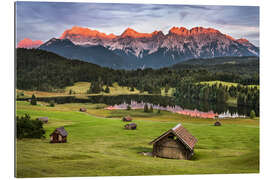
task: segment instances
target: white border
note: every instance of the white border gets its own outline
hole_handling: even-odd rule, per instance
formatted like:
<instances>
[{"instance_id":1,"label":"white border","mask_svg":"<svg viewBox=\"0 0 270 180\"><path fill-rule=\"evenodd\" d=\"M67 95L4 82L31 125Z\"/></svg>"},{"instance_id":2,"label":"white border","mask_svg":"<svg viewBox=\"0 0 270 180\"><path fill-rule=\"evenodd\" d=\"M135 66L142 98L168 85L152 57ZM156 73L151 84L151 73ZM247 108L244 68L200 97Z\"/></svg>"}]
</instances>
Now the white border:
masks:
<instances>
[{"instance_id":1,"label":"white border","mask_svg":"<svg viewBox=\"0 0 270 180\"><path fill-rule=\"evenodd\" d=\"M260 170L260 174L241 174L219 175L192 175L170 176L154 176L110 177L98 177L76 178L57 178L58 179L125 179L134 180L139 178L142 179L155 179L160 180L166 178L175 179L184 178L193 180L194 179L208 180L225 179L260 179L269 179L270 175L269 170L269 137L270 119L268 113L269 105L268 101L270 92L269 84L270 82L268 77L270 77L269 70L270 56L269 58L270 48L270 43L269 12L270 12L269 3L267 0L178 0L128 0L81 0L77 1L49 0L47 1L62 2L87 2L120 3L139 3L162 4L178 4L201 5L239 5L244 6L248 5L255 6L260 6L260 56L261 100L261 119L260 148L261 152L260 156L261 165ZM1 2L1 43L0 69L1 75L1 116L1 128L0 132L1 142L1 168L0 166L1 171L0 175L1 179L14 179L14 131L14 101L13 103L14 95L14 0L2 0ZM45 180L51 180L55 178L41 178Z\"/></svg>"}]
</instances>

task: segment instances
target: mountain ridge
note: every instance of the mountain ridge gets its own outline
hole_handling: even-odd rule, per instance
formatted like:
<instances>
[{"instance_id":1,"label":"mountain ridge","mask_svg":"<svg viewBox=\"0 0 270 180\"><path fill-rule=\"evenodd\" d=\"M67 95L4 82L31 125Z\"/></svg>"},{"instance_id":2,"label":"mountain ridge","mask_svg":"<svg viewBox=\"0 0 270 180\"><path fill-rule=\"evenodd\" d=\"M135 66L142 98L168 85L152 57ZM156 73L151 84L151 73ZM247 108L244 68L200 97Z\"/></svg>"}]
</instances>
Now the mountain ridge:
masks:
<instances>
[{"instance_id":1,"label":"mountain ridge","mask_svg":"<svg viewBox=\"0 0 270 180\"><path fill-rule=\"evenodd\" d=\"M161 31L155 31L151 33L141 33L134 30L135 29L127 28L121 35L107 34L95 30L75 26L63 32L56 46L55 37L40 46L39 48L45 50L60 54L65 57L70 58L77 58L86 61L96 63L99 65L114 68L120 68L134 69L144 67L159 68L172 65L193 58L208 58L228 56L259 56L259 48L255 46L246 39L236 39L215 29L211 28L195 27L189 30L183 27L172 27L166 35ZM98 49L98 52L93 51L94 48ZM68 40L71 42L66 42Z\"/></svg>"}]
</instances>

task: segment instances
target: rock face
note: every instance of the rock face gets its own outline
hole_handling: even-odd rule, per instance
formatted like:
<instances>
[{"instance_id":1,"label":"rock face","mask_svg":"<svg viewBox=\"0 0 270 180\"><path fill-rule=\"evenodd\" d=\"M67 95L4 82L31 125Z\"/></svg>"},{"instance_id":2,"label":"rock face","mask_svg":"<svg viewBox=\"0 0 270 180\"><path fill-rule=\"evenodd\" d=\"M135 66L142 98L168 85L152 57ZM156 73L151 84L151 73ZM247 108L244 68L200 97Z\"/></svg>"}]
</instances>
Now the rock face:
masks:
<instances>
[{"instance_id":1,"label":"rock face","mask_svg":"<svg viewBox=\"0 0 270 180\"><path fill-rule=\"evenodd\" d=\"M259 56L259 48L255 46L245 39L239 39L237 40L215 29L211 28L196 27L189 30L183 27L174 27L169 30L168 34L164 35L162 31L155 31L151 33L140 33L130 28L128 28L119 36L112 34L108 35L99 31L75 26L71 29L65 31L59 39L54 38L42 45L40 49L48 50L69 58L76 58L98 64L99 65L114 68L137 69L135 68L146 67L157 68L169 66L188 59L197 58L207 58L227 56Z\"/></svg>"}]
</instances>

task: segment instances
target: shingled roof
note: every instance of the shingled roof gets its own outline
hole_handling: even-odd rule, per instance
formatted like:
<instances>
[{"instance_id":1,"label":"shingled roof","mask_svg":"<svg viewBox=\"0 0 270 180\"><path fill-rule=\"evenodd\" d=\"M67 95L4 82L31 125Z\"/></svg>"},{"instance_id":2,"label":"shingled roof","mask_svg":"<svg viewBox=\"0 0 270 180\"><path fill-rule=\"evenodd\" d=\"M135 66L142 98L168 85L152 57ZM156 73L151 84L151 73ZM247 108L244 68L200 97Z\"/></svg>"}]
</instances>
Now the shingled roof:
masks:
<instances>
[{"instance_id":1,"label":"shingled roof","mask_svg":"<svg viewBox=\"0 0 270 180\"><path fill-rule=\"evenodd\" d=\"M191 150L193 150L194 147L197 142L197 139L193 136L180 124L178 124L173 128L169 130L160 136L149 143L150 144L156 143L158 141L170 133L172 133L186 146Z\"/></svg>"},{"instance_id":2,"label":"shingled roof","mask_svg":"<svg viewBox=\"0 0 270 180\"><path fill-rule=\"evenodd\" d=\"M61 128L56 128L55 130L51 135L57 131L58 132L60 132L58 133L64 137L68 135L67 131L63 128L65 127L59 127Z\"/></svg>"}]
</instances>

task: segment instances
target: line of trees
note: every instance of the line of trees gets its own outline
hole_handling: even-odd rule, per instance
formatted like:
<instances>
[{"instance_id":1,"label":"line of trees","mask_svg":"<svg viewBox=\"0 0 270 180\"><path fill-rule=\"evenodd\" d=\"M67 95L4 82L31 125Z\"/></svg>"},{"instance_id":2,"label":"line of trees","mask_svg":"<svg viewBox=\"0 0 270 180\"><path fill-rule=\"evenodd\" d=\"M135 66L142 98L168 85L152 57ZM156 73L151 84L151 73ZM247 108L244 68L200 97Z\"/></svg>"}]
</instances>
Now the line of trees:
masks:
<instances>
[{"instance_id":1,"label":"line of trees","mask_svg":"<svg viewBox=\"0 0 270 180\"><path fill-rule=\"evenodd\" d=\"M199 65L187 66L179 66L172 68L153 69L149 68L142 70L143 69L131 70L114 70L109 68L101 67L97 65L77 60L70 60L52 53L36 49L18 49L17 50L17 88L27 90L56 91L65 87L70 86L79 81L91 82L94 86L89 90L92 92L97 92L102 91L101 83L109 87L116 81L120 86L126 86L133 89L135 88L141 91L141 92L146 91L152 94L161 94L161 88L170 87L176 87L180 81L186 78L191 78L194 82L220 80L230 82L235 82L245 84L258 84L259 82L258 63L250 63L249 66L245 65L242 68L238 67L239 65L230 64L215 66L203 67ZM233 69L229 71L224 71L224 69ZM235 68L236 65L238 69Z\"/></svg>"},{"instance_id":2,"label":"line of trees","mask_svg":"<svg viewBox=\"0 0 270 180\"><path fill-rule=\"evenodd\" d=\"M174 94L176 101L179 101L183 99L191 99L207 101L217 103L226 103L226 102L230 97L232 98L236 98L237 100L237 105L240 106L246 106L251 107L255 109L259 109L259 89L255 86L256 87L251 87L240 85L236 86L228 86L220 84L215 84L211 85L207 84L201 84L195 83L189 80L183 80L178 85Z\"/></svg>"},{"instance_id":3,"label":"line of trees","mask_svg":"<svg viewBox=\"0 0 270 180\"><path fill-rule=\"evenodd\" d=\"M181 81L176 89L174 96L175 96L176 100L179 99L193 99L207 101L211 102L224 103L228 100L229 96L229 92L227 90L226 86L221 85L223 84L217 85L218 84L211 85L199 84L193 83L189 81Z\"/></svg>"}]
</instances>

